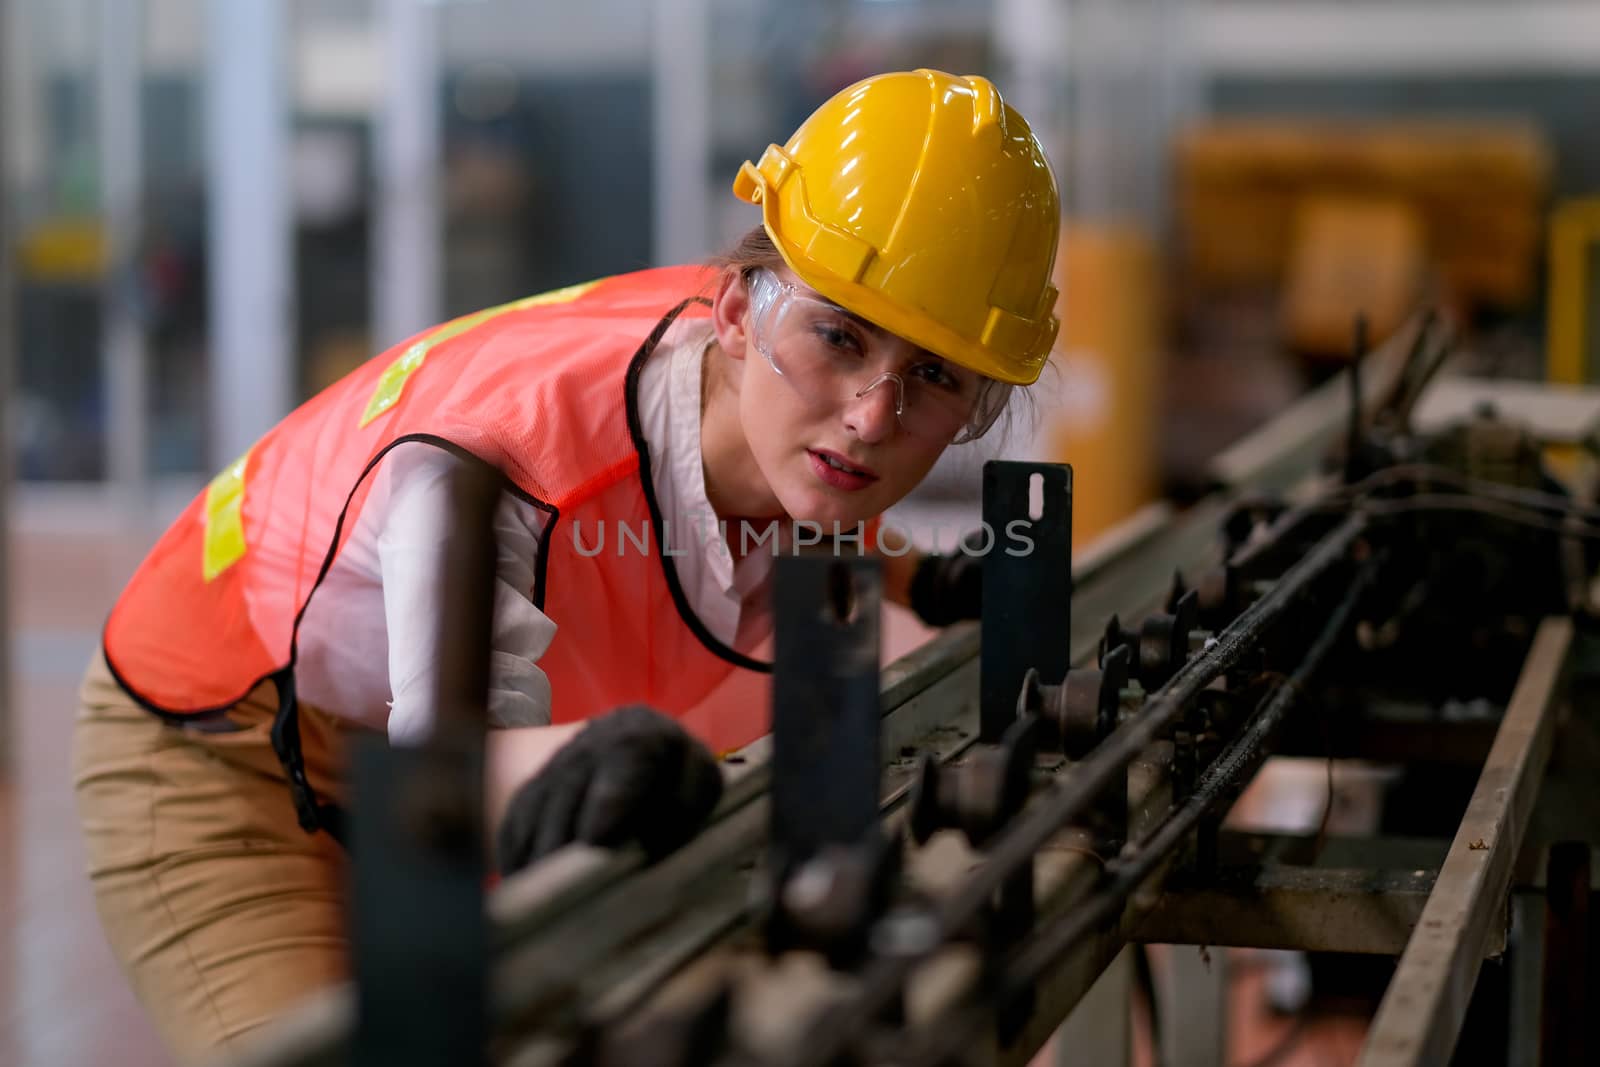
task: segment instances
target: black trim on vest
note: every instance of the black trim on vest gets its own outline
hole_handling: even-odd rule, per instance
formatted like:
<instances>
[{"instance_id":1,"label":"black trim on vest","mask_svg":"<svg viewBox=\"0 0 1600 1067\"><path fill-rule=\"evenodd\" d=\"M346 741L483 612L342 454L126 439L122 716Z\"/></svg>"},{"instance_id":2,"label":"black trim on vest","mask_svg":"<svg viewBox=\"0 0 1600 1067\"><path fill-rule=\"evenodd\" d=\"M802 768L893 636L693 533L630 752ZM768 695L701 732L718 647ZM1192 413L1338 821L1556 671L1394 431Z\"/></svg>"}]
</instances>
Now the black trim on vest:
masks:
<instances>
[{"instance_id":1,"label":"black trim on vest","mask_svg":"<svg viewBox=\"0 0 1600 1067\"><path fill-rule=\"evenodd\" d=\"M280 698L270 733L273 748L285 773L299 823L310 834L322 829L344 846L345 815L338 805L320 801L305 771L294 676L298 655L298 630L310 603L335 563L348 511L357 491L380 462L396 446L417 441L438 447L465 461L494 466L458 444L433 434L413 433L392 440L368 462L347 495L317 577L293 620L288 663L254 680L233 701L211 708L178 714L144 699L117 670L107 651L104 656L113 679L140 706L169 724L187 725L221 717L265 681L273 682ZM663 520L651 477L649 452L637 408L637 392L642 369L673 322L692 303L710 304L703 297L689 297L667 312L632 357L625 376L624 401L630 437L638 457L638 475L648 508L656 544L663 544ZM707 650L733 665L761 673L771 673L772 664L743 655L716 640L690 608L670 557L660 552L663 573L680 618ZM496 468L503 490L549 515L540 539L532 596L534 605L543 610L547 587L548 546L561 515L558 507L523 490ZM102 648L106 645L103 627Z\"/></svg>"},{"instance_id":2,"label":"black trim on vest","mask_svg":"<svg viewBox=\"0 0 1600 1067\"><path fill-rule=\"evenodd\" d=\"M649 511L653 534L657 545L664 546L663 519L653 484L648 443L643 436L642 421L638 413L637 394L644 365L659 344L667 329L691 303L710 304L702 297L690 297L668 312L630 362L625 379L625 403L629 432L638 455L638 474ZM681 619L694 635L710 652L733 665L761 673L771 673L773 665L742 654L722 643L710 632L692 610L678 578L674 564L663 550L658 555L671 596Z\"/></svg>"},{"instance_id":3,"label":"black trim on vest","mask_svg":"<svg viewBox=\"0 0 1600 1067\"><path fill-rule=\"evenodd\" d=\"M116 683L138 706L168 724L181 726L219 720L265 681L276 681L282 671L292 669L297 657L297 639L298 627L314 593L330 571L350 504L356 492L378 463L393 448L403 443L422 442L439 447L464 460L492 465L451 441L431 434L419 433L403 436L390 443L368 463L347 496L336 524L334 535L315 582L295 617L292 629L289 662L252 680L236 697L212 707L179 712L172 711L147 699L123 676L112 659L107 638L109 617L101 629L101 647L109 672ZM505 491L549 515L546 525L546 536L559 517L559 508L524 491L502 473ZM542 608L544 575L543 554L536 565L535 605Z\"/></svg>"},{"instance_id":4,"label":"black trim on vest","mask_svg":"<svg viewBox=\"0 0 1600 1067\"><path fill-rule=\"evenodd\" d=\"M549 516L538 538L534 568L534 582L532 592L532 602L541 612L544 611L547 586L549 548L554 530L559 523L560 515L559 509L551 505L542 505L548 508Z\"/></svg>"},{"instance_id":5,"label":"black trim on vest","mask_svg":"<svg viewBox=\"0 0 1600 1067\"><path fill-rule=\"evenodd\" d=\"M103 653L112 678L137 704L166 723L181 726L220 719L262 683L271 679L280 698L269 737L284 772L299 824L308 833L324 830L343 846L346 819L340 806L319 800L306 775L293 670L298 658L298 629L313 596L331 571L351 504L358 489L390 450L400 445L417 441L438 447L467 462L493 465L453 442L433 434L407 434L389 443L369 461L348 493L316 579L294 618L287 664L252 681L239 696L220 706L177 714L146 699L117 671L108 651ZM497 469L503 490L546 513L545 540L559 518L559 508L523 490ZM545 557L543 540L536 569L535 604L542 608ZM102 650L107 646L102 628Z\"/></svg>"},{"instance_id":6,"label":"black trim on vest","mask_svg":"<svg viewBox=\"0 0 1600 1067\"><path fill-rule=\"evenodd\" d=\"M464 462L477 463L494 471L501 481L503 490L548 513L547 530L557 522L560 509L522 490L500 470L468 450L444 438L432 434L418 433L402 436L389 443L371 459L351 489L338 517L332 539L317 577L294 619L288 665L271 676L278 686L280 705L272 730L273 747L285 772L300 825L308 834L324 829L342 845L346 819L340 806L319 801L306 775L299 730L298 705L292 676L298 655L298 629L313 597L331 570L341 541L343 526L356 492L386 455L400 444L419 442L441 448Z\"/></svg>"}]
</instances>

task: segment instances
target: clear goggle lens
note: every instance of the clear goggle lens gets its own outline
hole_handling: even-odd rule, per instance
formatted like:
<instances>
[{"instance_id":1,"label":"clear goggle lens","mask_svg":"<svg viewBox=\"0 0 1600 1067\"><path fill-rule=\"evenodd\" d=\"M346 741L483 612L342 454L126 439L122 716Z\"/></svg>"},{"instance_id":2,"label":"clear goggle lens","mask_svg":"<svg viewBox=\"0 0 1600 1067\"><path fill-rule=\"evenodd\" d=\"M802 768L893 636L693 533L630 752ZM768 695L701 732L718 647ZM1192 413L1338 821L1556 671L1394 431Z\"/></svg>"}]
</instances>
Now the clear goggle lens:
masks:
<instances>
[{"instance_id":1,"label":"clear goggle lens","mask_svg":"<svg viewBox=\"0 0 1600 1067\"><path fill-rule=\"evenodd\" d=\"M778 279L771 271L758 270L749 277L751 330L757 349L801 397L819 409L838 409L879 389L892 392L900 426L915 437L940 443L958 443L979 437L991 427L1005 407L1013 387L929 354L892 371L872 356L874 331L841 307Z\"/></svg>"}]
</instances>

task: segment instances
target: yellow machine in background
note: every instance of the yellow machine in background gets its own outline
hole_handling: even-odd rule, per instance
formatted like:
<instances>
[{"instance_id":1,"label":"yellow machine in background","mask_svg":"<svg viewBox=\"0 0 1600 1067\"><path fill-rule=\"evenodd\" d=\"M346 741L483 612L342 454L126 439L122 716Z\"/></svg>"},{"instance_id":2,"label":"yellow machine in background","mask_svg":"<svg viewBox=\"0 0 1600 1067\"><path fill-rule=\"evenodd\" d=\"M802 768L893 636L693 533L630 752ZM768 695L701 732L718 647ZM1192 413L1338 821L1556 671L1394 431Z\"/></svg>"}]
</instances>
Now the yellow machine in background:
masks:
<instances>
[{"instance_id":1,"label":"yellow machine in background","mask_svg":"<svg viewBox=\"0 0 1600 1067\"><path fill-rule=\"evenodd\" d=\"M1064 228L1056 268L1062 326L1049 376L1058 376L1062 394L1045 432L1047 459L1075 464L1073 495L1073 542L1079 548L1157 497L1160 483L1159 446L1164 335L1159 260L1150 238L1135 227L1070 221Z\"/></svg>"},{"instance_id":2,"label":"yellow machine in background","mask_svg":"<svg viewBox=\"0 0 1600 1067\"><path fill-rule=\"evenodd\" d=\"M1284 342L1298 353L1342 357L1351 350L1354 317L1358 312L1366 318L1370 337L1383 339L1398 329L1422 299L1429 265L1425 221L1414 205L1396 198L1329 196L1307 196L1295 212L1280 302Z\"/></svg>"},{"instance_id":3,"label":"yellow machine in background","mask_svg":"<svg viewBox=\"0 0 1600 1067\"><path fill-rule=\"evenodd\" d=\"M1053 360L1063 393L1045 429L1042 456L1076 465L1074 534L1081 545L1157 497L1162 483L1160 423L1168 331L1168 292L1182 302L1185 320L1221 309L1235 296L1247 296L1247 310L1276 316L1269 344L1313 362L1341 365L1350 353L1355 318L1363 314L1373 345L1393 333L1422 303L1437 305L1460 319L1479 309L1522 310L1539 300L1541 249L1552 154L1543 134L1531 124L1509 121L1349 121L1287 118L1268 120L1220 120L1189 128L1174 143L1176 242L1170 263L1151 234L1132 226L1069 219L1058 260L1062 331ZM1600 301L1595 235L1600 232L1600 208L1592 204L1563 213L1559 243L1568 281L1552 289L1552 357L1600 377L1600 335L1587 328L1586 309ZM1244 344L1267 340L1255 331Z\"/></svg>"},{"instance_id":4,"label":"yellow machine in background","mask_svg":"<svg viewBox=\"0 0 1600 1067\"><path fill-rule=\"evenodd\" d=\"M1592 384L1600 381L1600 197L1563 203L1554 212L1550 223L1547 337L1547 376L1550 381L1565 384Z\"/></svg>"},{"instance_id":5,"label":"yellow machine in background","mask_svg":"<svg viewBox=\"0 0 1600 1067\"><path fill-rule=\"evenodd\" d=\"M1358 311L1367 314L1373 337L1385 336L1424 294L1460 309L1526 307L1536 296L1542 216L1552 158L1542 135L1531 126L1507 122L1335 122L1319 120L1231 121L1196 126L1179 137L1176 154L1181 250L1180 283L1190 300L1250 287L1279 289L1285 341L1311 358L1343 358L1349 352L1351 322Z\"/></svg>"},{"instance_id":6,"label":"yellow machine in background","mask_svg":"<svg viewBox=\"0 0 1600 1067\"><path fill-rule=\"evenodd\" d=\"M96 282L103 277L108 261L108 247L103 222L96 217L60 217L37 224L21 235L17 243L16 258L19 280L41 282Z\"/></svg>"}]
</instances>

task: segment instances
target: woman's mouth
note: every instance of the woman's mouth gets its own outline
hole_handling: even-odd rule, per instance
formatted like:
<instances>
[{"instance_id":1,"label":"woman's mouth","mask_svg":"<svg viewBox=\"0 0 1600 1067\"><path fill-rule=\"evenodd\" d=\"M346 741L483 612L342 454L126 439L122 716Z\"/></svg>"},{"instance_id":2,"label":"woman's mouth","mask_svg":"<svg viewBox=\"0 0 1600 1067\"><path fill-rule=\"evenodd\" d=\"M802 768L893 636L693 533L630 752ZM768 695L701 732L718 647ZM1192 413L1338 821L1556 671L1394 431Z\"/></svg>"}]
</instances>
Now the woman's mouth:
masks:
<instances>
[{"instance_id":1,"label":"woman's mouth","mask_svg":"<svg viewBox=\"0 0 1600 1067\"><path fill-rule=\"evenodd\" d=\"M808 449L808 457L814 471L823 482L831 487L846 491L856 491L866 488L878 480L878 475L869 469L851 464L843 457L829 451Z\"/></svg>"}]
</instances>

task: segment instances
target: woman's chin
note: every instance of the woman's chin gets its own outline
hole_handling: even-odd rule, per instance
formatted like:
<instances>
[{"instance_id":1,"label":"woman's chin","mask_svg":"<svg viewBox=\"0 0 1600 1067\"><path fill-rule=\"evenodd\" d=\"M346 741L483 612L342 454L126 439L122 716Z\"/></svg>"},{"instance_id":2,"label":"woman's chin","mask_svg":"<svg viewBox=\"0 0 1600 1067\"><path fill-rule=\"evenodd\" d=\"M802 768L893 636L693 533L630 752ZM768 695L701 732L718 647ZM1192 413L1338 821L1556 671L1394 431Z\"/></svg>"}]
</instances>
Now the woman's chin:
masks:
<instances>
[{"instance_id":1,"label":"woman's chin","mask_svg":"<svg viewBox=\"0 0 1600 1067\"><path fill-rule=\"evenodd\" d=\"M832 535L836 525L840 532L850 532L857 526L873 517L877 513L834 499L820 498L816 495L808 494L806 499L796 502L797 506L788 513L796 524L816 525L827 535Z\"/></svg>"}]
</instances>

